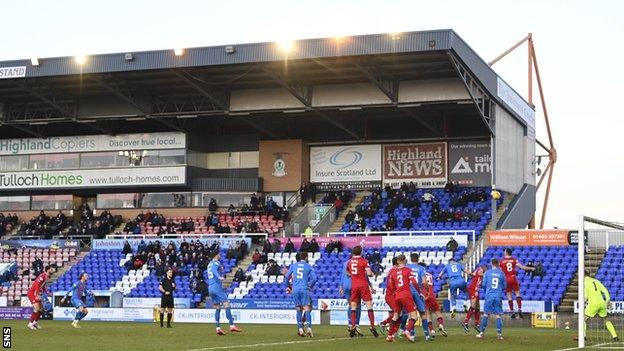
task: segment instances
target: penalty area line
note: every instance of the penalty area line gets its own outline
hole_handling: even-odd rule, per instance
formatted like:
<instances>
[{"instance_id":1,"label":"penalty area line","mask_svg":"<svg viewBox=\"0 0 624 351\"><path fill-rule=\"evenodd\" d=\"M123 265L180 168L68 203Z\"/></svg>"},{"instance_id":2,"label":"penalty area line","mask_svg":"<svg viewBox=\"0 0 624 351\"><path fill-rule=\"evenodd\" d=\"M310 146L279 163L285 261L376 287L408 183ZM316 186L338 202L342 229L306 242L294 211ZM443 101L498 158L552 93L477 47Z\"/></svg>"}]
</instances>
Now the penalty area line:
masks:
<instances>
[{"instance_id":1,"label":"penalty area line","mask_svg":"<svg viewBox=\"0 0 624 351\"><path fill-rule=\"evenodd\" d=\"M301 340L295 341L289 341L269 343L262 343L239 345L221 346L202 348L186 350L187 351L198 351L221 350L242 348L251 348L269 346L275 346L292 345L316 342L328 342L342 340L348 340L352 338L347 337L342 338L316 339Z\"/></svg>"}]
</instances>

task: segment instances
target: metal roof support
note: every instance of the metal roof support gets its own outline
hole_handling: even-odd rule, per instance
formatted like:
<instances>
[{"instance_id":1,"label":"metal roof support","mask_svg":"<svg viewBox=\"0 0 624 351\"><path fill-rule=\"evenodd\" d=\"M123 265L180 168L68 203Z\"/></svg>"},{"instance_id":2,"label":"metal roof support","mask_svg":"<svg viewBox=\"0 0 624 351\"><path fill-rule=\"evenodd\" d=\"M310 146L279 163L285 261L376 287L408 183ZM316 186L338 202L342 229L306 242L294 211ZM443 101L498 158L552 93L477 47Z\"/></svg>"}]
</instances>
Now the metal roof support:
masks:
<instances>
[{"instance_id":1,"label":"metal roof support","mask_svg":"<svg viewBox=\"0 0 624 351\"><path fill-rule=\"evenodd\" d=\"M89 77L89 78L119 98L128 103L141 112L146 115L149 115L151 112L147 110L142 106L137 103L134 97L130 91L124 92L118 88L112 85L104 79L92 76Z\"/></svg>"},{"instance_id":2,"label":"metal roof support","mask_svg":"<svg viewBox=\"0 0 624 351\"><path fill-rule=\"evenodd\" d=\"M267 128L249 118L242 116L236 116L236 118L249 125L261 132L264 133L274 139L282 139L279 135Z\"/></svg>"},{"instance_id":3,"label":"metal roof support","mask_svg":"<svg viewBox=\"0 0 624 351\"><path fill-rule=\"evenodd\" d=\"M294 85L290 84L285 80L283 76L271 70L270 68L263 66L261 69L273 80L285 89L302 103L306 108L311 108L312 102L312 88L301 85Z\"/></svg>"},{"instance_id":4,"label":"metal roof support","mask_svg":"<svg viewBox=\"0 0 624 351\"><path fill-rule=\"evenodd\" d=\"M95 131L108 135L115 135L115 133L108 129L97 125L97 122L92 123L88 123L80 122L80 121L76 119L72 119L72 121L81 125L84 125L89 128L94 130Z\"/></svg>"},{"instance_id":5,"label":"metal roof support","mask_svg":"<svg viewBox=\"0 0 624 351\"><path fill-rule=\"evenodd\" d=\"M24 127L18 124L8 123L3 123L0 123L0 126L6 126L14 128L30 135L37 138L45 138L45 136L39 132L31 130L30 128Z\"/></svg>"},{"instance_id":6,"label":"metal roof support","mask_svg":"<svg viewBox=\"0 0 624 351\"><path fill-rule=\"evenodd\" d=\"M394 79L389 78L387 74L381 74L372 72L369 68L363 66L360 62L356 62L355 65L360 72L365 75L368 80L375 85L378 89L384 93L393 104L398 104L398 92L399 88L398 81ZM380 72L381 70L378 65L369 61L368 66L373 65L376 72Z\"/></svg>"},{"instance_id":7,"label":"metal roof support","mask_svg":"<svg viewBox=\"0 0 624 351\"><path fill-rule=\"evenodd\" d=\"M225 97L219 96L219 94L213 91L206 87L201 86L198 82L195 81L189 73L182 71L171 69L170 71L188 85L208 99L216 106L218 110L228 111L229 107L229 104L227 100L227 94L221 94Z\"/></svg>"},{"instance_id":8,"label":"metal roof support","mask_svg":"<svg viewBox=\"0 0 624 351\"><path fill-rule=\"evenodd\" d=\"M537 185L538 191L547 173L548 175L548 180L542 210L542 216L540 222L540 228L543 229L546 217L553 174L555 164L557 160L557 151L554 145L552 133L549 121L548 111L540 74L539 67L536 56L535 49L531 32L526 37L521 40L490 62L489 65L491 66L526 42L528 49L528 103L533 106L533 71L535 72L535 76L537 83L540 100L549 143L549 148L536 138L536 143L548 152L549 156L549 161ZM533 218L529 224L529 228L535 228L535 218Z\"/></svg>"},{"instance_id":9,"label":"metal roof support","mask_svg":"<svg viewBox=\"0 0 624 351\"><path fill-rule=\"evenodd\" d=\"M488 127L492 135L495 135L494 101L483 87L479 84L477 79L469 72L454 54L449 51L448 55L456 72L461 79L481 117Z\"/></svg>"},{"instance_id":10,"label":"metal roof support","mask_svg":"<svg viewBox=\"0 0 624 351\"><path fill-rule=\"evenodd\" d=\"M27 85L18 81L13 82L21 88L25 90L50 106L62 113L66 117L75 117L75 112L69 109L62 106L56 101L45 96L34 90Z\"/></svg>"},{"instance_id":11,"label":"metal roof support","mask_svg":"<svg viewBox=\"0 0 624 351\"><path fill-rule=\"evenodd\" d=\"M403 111L411 118L415 120L430 131L434 133L436 135L440 135L441 137L442 133L439 130L427 122L417 113L408 109L400 109Z\"/></svg>"},{"instance_id":12,"label":"metal roof support","mask_svg":"<svg viewBox=\"0 0 624 351\"><path fill-rule=\"evenodd\" d=\"M362 137L352 130L343 124L337 121L323 112L318 110L314 110L314 112L322 118L329 122L335 126L342 130L356 139L360 140L364 138Z\"/></svg>"}]
</instances>

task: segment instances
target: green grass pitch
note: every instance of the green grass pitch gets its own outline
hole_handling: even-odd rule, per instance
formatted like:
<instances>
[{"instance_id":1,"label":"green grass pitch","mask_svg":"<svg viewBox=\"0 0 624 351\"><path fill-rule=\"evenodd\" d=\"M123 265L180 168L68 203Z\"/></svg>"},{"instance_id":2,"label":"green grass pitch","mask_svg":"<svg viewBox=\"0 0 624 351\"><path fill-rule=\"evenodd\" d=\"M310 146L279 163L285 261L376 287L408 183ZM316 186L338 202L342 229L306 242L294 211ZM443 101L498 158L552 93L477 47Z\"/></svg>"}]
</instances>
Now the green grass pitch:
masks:
<instances>
[{"instance_id":1,"label":"green grass pitch","mask_svg":"<svg viewBox=\"0 0 624 351\"><path fill-rule=\"evenodd\" d=\"M531 351L573 348L576 344L573 340L575 330L516 328L504 329L505 340L497 340L495 329L490 328L486 333L486 340L476 339L473 329L468 335L458 326L448 327L449 337L437 336L435 341L426 343L421 336L412 344L402 339L398 339L392 344L386 342L384 338L374 339L366 329L364 338L349 339L345 327L331 326L315 326L313 339L297 337L295 326L273 325L241 325L245 332L239 334L215 335L213 324L176 324L170 329L163 328L151 323L94 322L81 322L82 329L73 329L68 321L41 321L42 330L30 331L26 326L27 321L2 321L2 327L12 326L12 350L72 351L76 350L121 351L140 350L195 351L228 350L307 350L323 351L342 350L415 350L475 351L496 350L507 351L526 350Z\"/></svg>"}]
</instances>

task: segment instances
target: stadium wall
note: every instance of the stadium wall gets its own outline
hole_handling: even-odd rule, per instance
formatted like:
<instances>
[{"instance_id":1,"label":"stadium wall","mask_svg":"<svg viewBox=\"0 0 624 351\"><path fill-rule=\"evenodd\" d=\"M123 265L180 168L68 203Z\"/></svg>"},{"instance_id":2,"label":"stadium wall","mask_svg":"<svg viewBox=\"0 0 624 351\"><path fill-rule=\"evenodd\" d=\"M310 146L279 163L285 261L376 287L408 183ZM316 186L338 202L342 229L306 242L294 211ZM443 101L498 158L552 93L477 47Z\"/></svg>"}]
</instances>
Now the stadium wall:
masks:
<instances>
[{"instance_id":1,"label":"stadium wall","mask_svg":"<svg viewBox=\"0 0 624 351\"><path fill-rule=\"evenodd\" d=\"M524 184L525 174L525 163L527 159L525 152L524 127L517 122L506 110L497 105L496 108L496 126L495 155L495 184L497 189L509 192L514 194L518 194Z\"/></svg>"}]
</instances>

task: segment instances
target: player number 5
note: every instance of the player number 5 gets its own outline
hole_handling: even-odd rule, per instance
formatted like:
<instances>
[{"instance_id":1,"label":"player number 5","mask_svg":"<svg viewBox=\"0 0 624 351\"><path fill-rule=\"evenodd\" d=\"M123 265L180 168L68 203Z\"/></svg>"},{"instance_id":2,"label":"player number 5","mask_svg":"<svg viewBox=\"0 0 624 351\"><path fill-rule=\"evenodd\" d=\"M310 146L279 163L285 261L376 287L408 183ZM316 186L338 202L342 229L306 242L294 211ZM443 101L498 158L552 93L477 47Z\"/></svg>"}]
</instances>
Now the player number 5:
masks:
<instances>
[{"instance_id":1,"label":"player number 5","mask_svg":"<svg viewBox=\"0 0 624 351\"><path fill-rule=\"evenodd\" d=\"M351 274L353 275L357 275L358 273L357 262L352 262L351 265Z\"/></svg>"},{"instance_id":2,"label":"player number 5","mask_svg":"<svg viewBox=\"0 0 624 351\"><path fill-rule=\"evenodd\" d=\"M303 267L298 267L297 270L297 279L302 279L303 277Z\"/></svg>"}]
</instances>

